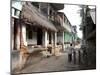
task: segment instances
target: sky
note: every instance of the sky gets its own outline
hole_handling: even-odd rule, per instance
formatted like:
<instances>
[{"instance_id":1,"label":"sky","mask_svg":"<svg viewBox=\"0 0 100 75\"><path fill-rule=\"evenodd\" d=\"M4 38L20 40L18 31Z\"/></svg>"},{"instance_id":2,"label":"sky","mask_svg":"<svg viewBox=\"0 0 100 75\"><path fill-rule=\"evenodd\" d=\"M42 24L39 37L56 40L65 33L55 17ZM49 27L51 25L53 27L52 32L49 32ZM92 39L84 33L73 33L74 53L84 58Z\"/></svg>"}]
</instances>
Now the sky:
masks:
<instances>
[{"instance_id":1,"label":"sky","mask_svg":"<svg viewBox=\"0 0 100 75\"><path fill-rule=\"evenodd\" d=\"M81 28L79 26L81 22L81 19L79 11L81 8L77 5L65 5L63 10L60 11L63 12L64 12L71 24L72 25L76 25L77 27L77 33L79 38L82 38L82 31L78 29Z\"/></svg>"}]
</instances>

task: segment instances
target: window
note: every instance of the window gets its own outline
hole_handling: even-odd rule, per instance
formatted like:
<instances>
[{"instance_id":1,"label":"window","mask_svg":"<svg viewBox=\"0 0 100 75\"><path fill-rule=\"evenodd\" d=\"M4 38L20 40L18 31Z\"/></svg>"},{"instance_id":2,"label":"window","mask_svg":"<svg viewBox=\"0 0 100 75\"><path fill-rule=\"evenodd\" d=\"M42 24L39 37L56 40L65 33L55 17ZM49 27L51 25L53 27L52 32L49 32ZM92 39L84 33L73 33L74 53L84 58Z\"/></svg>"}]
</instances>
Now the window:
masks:
<instances>
[{"instance_id":1,"label":"window","mask_svg":"<svg viewBox=\"0 0 100 75\"><path fill-rule=\"evenodd\" d=\"M17 9L15 9L14 15L17 15Z\"/></svg>"},{"instance_id":2,"label":"window","mask_svg":"<svg viewBox=\"0 0 100 75\"><path fill-rule=\"evenodd\" d=\"M14 8L14 16L17 16L18 17L20 13L20 11L18 9Z\"/></svg>"}]
</instances>

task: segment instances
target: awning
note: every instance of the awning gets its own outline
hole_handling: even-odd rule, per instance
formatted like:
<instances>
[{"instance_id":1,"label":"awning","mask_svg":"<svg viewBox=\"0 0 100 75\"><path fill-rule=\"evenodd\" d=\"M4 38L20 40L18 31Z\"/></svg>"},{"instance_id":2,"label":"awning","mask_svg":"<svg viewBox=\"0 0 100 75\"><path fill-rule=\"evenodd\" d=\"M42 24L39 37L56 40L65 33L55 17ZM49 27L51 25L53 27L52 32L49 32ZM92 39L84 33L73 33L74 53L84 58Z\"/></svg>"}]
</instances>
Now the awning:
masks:
<instances>
[{"instance_id":1,"label":"awning","mask_svg":"<svg viewBox=\"0 0 100 75\"><path fill-rule=\"evenodd\" d=\"M28 4L24 4L22 8L21 16L21 20L23 20L25 22L31 23L32 25L42 27L49 30L53 31L57 31L57 30L53 24L48 20L48 18L41 13L40 14L39 10L35 7L29 2L26 3ZM38 24L33 24L36 23Z\"/></svg>"}]
</instances>

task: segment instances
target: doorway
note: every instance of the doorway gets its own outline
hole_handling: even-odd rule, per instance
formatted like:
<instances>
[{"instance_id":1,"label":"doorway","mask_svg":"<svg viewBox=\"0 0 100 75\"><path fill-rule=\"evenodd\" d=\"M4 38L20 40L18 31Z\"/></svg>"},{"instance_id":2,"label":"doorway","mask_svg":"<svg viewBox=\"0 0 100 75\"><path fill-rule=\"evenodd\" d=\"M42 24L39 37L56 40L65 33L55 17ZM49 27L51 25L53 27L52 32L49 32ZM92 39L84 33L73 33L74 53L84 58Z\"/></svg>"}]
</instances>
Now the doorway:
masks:
<instances>
[{"instance_id":1,"label":"doorway","mask_svg":"<svg viewBox=\"0 0 100 75\"><path fill-rule=\"evenodd\" d=\"M49 32L49 44L51 44L51 32Z\"/></svg>"},{"instance_id":2,"label":"doorway","mask_svg":"<svg viewBox=\"0 0 100 75\"><path fill-rule=\"evenodd\" d=\"M38 28L40 29L37 29L37 45L42 45L42 36L43 34L42 29Z\"/></svg>"}]
</instances>

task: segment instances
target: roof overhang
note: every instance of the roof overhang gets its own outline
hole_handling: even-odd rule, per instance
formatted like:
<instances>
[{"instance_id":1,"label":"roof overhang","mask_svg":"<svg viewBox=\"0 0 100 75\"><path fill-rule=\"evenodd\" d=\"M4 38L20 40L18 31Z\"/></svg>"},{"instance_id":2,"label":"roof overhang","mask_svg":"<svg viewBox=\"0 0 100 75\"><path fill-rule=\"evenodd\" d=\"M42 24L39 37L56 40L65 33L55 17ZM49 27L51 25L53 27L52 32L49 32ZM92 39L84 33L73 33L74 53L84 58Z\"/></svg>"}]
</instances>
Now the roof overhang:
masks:
<instances>
[{"instance_id":1,"label":"roof overhang","mask_svg":"<svg viewBox=\"0 0 100 75\"><path fill-rule=\"evenodd\" d=\"M40 26L46 29L53 31L57 31L57 30L53 24L49 21L47 17L40 13L37 8L33 6L30 2L27 2L27 4L24 4L22 8L21 16L21 20L25 21L23 22L28 22L32 24L33 26L35 22L36 23L39 23L36 25L35 23L35 25L40 27Z\"/></svg>"}]
</instances>

